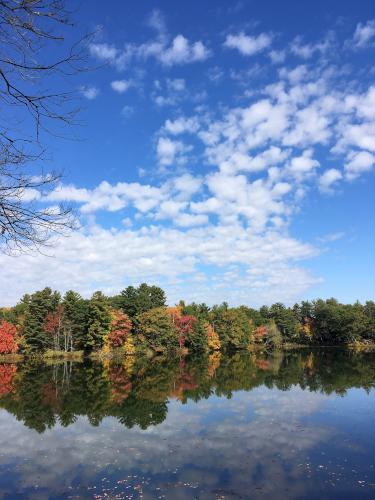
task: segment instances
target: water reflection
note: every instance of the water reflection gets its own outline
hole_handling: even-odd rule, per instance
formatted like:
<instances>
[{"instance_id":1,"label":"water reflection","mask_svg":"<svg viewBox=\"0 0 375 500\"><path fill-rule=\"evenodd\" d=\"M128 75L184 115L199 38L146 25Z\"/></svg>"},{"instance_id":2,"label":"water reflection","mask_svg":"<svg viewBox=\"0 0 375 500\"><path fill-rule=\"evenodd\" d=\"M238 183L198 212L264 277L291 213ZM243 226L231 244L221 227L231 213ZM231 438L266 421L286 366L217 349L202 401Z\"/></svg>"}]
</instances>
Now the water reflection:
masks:
<instances>
[{"instance_id":1,"label":"water reflection","mask_svg":"<svg viewBox=\"0 0 375 500\"><path fill-rule=\"evenodd\" d=\"M157 360L145 363L128 359L121 363L4 364L0 366L0 408L7 411L0 411L0 497L21 498L258 498L345 498L375 495L373 452L375 444L374 416L375 355L370 353L357 354L338 349L329 350L280 352L267 356L256 356L244 353L227 356L214 355L206 358Z\"/></svg>"}]
</instances>

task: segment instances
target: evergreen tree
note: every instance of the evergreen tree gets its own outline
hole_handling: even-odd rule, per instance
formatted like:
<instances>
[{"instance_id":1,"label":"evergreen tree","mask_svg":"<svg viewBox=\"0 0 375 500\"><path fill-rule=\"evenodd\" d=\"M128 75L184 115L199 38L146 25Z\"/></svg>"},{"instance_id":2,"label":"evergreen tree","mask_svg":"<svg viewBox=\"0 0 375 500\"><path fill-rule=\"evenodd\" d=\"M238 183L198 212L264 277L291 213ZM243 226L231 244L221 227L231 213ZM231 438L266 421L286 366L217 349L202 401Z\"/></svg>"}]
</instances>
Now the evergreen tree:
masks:
<instances>
[{"instance_id":1,"label":"evergreen tree","mask_svg":"<svg viewBox=\"0 0 375 500\"><path fill-rule=\"evenodd\" d=\"M142 313L150 310L154 308L163 307L166 305L166 299L165 292L160 287L147 285L146 283L142 283L138 288L129 285L125 290L122 291L120 295L116 297L112 304L115 307L120 309L132 319L136 316Z\"/></svg>"},{"instance_id":2,"label":"evergreen tree","mask_svg":"<svg viewBox=\"0 0 375 500\"><path fill-rule=\"evenodd\" d=\"M47 286L44 290L33 293L30 298L25 316L24 331L24 338L25 348L30 351L43 351L49 347L51 347L51 336L45 331L44 326L47 315L55 310L60 302L60 294L48 287Z\"/></svg>"},{"instance_id":3,"label":"evergreen tree","mask_svg":"<svg viewBox=\"0 0 375 500\"><path fill-rule=\"evenodd\" d=\"M66 292L63 299L64 311L63 319L64 329L69 330L72 340L74 349L78 350L82 350L86 347L88 324L88 310L89 302L85 300L77 293L71 290Z\"/></svg>"},{"instance_id":4,"label":"evergreen tree","mask_svg":"<svg viewBox=\"0 0 375 500\"><path fill-rule=\"evenodd\" d=\"M189 351L194 352L204 352L208 351L209 346L208 345L208 340L207 323L200 317L198 320L192 323L192 328L187 334L186 343L186 347L188 347Z\"/></svg>"},{"instance_id":5,"label":"evergreen tree","mask_svg":"<svg viewBox=\"0 0 375 500\"><path fill-rule=\"evenodd\" d=\"M88 324L87 335L83 344L83 348L88 351L102 348L104 341L110 330L111 324L111 319L110 310L107 299L102 292L98 291L93 294L93 295L89 302L88 309Z\"/></svg>"},{"instance_id":6,"label":"evergreen tree","mask_svg":"<svg viewBox=\"0 0 375 500\"><path fill-rule=\"evenodd\" d=\"M281 333L284 339L289 341L298 340L299 336L300 328L300 324L293 310L289 308L285 307L285 305L281 303L275 303L269 308L268 315L269 318L274 321L277 327Z\"/></svg>"}]
</instances>

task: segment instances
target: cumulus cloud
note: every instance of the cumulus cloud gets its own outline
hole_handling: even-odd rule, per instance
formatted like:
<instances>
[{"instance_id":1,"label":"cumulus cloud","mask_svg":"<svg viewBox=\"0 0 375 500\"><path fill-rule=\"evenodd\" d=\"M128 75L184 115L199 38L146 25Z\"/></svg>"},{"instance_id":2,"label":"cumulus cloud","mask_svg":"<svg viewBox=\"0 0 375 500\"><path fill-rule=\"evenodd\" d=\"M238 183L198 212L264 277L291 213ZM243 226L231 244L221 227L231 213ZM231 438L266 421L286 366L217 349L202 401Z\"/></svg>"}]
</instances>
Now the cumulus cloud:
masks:
<instances>
[{"instance_id":1,"label":"cumulus cloud","mask_svg":"<svg viewBox=\"0 0 375 500\"><path fill-rule=\"evenodd\" d=\"M300 36L295 37L295 38L290 45L290 51L296 56L306 60L312 58L314 54L319 53L324 54L331 49L334 42L334 36L331 31L324 39L315 43L304 43L302 37Z\"/></svg>"},{"instance_id":2,"label":"cumulus cloud","mask_svg":"<svg viewBox=\"0 0 375 500\"><path fill-rule=\"evenodd\" d=\"M365 172L371 170L375 163L375 156L367 151L362 151L358 152L351 152L348 156L348 161L345 165L345 175L347 179L351 181L355 179Z\"/></svg>"},{"instance_id":3,"label":"cumulus cloud","mask_svg":"<svg viewBox=\"0 0 375 500\"><path fill-rule=\"evenodd\" d=\"M236 35L231 34L227 36L223 46L233 49L237 49L240 53L246 56L251 56L264 50L270 46L272 42L272 36L266 33L262 33L257 36L251 36L247 35L243 32L241 32Z\"/></svg>"},{"instance_id":4,"label":"cumulus cloud","mask_svg":"<svg viewBox=\"0 0 375 500\"><path fill-rule=\"evenodd\" d=\"M157 144L157 153L158 161L161 166L170 166L178 160L179 163L184 163L184 158L183 153L189 151L190 147L185 145L180 141L172 140L167 137L159 137Z\"/></svg>"},{"instance_id":5,"label":"cumulus cloud","mask_svg":"<svg viewBox=\"0 0 375 500\"><path fill-rule=\"evenodd\" d=\"M89 100L93 100L97 98L100 92L98 88L96 86L90 85L86 85L88 86L82 86L80 89L81 94L87 99Z\"/></svg>"},{"instance_id":6,"label":"cumulus cloud","mask_svg":"<svg viewBox=\"0 0 375 500\"><path fill-rule=\"evenodd\" d=\"M158 58L163 65L170 66L177 64L183 64L206 60L210 56L210 52L201 41L190 43L189 40L182 35L177 35L173 40L170 46L167 47L158 54Z\"/></svg>"},{"instance_id":7,"label":"cumulus cloud","mask_svg":"<svg viewBox=\"0 0 375 500\"><path fill-rule=\"evenodd\" d=\"M199 128L199 120L195 117L191 118L181 117L175 120L167 119L164 126L165 131L173 135L178 135L186 133L192 133L196 132Z\"/></svg>"},{"instance_id":8,"label":"cumulus cloud","mask_svg":"<svg viewBox=\"0 0 375 500\"><path fill-rule=\"evenodd\" d=\"M192 276L206 265L217 269L215 274L218 278L227 264L234 263L257 270L262 292L261 299L257 294L259 286L254 286L252 280L245 277L242 285L238 284L242 299L256 303L265 299L268 291L273 298L279 293L279 299L287 298L283 291L276 288L284 282L289 272L295 273L295 289L291 282L285 291L288 299L318 281L303 269L293 266L293 262L316 255L316 248L271 231L262 235L256 235L238 225L224 226L208 226L186 229L186 226L207 224L207 217L180 215L176 222L182 229L151 226L135 230L106 230L95 226L90 230L83 230L59 241L53 251L53 259L46 259L42 254L26 255L16 260L5 255L0 255L0 261L3 271L3 279L0 285L0 291L8 304L13 304L22 294L48 285L63 291L73 288L88 296L99 287L111 294L123 288L124 284L146 280L164 285L168 292L168 298L171 303L179 300L179 291L171 285L179 276ZM205 290L190 288L186 290L186 299L212 302L223 300L226 294L234 301L234 296L230 291L234 283L228 283L224 290L218 286L214 287L205 295ZM5 284L13 282L11 291ZM22 274L22 280L14 279Z\"/></svg>"},{"instance_id":9,"label":"cumulus cloud","mask_svg":"<svg viewBox=\"0 0 375 500\"><path fill-rule=\"evenodd\" d=\"M342 174L338 169L332 168L327 170L320 176L319 181L319 189L323 192L329 193L332 192L332 188L334 184L338 181L342 179Z\"/></svg>"},{"instance_id":10,"label":"cumulus cloud","mask_svg":"<svg viewBox=\"0 0 375 500\"><path fill-rule=\"evenodd\" d=\"M187 92L185 79L181 78L167 78L164 83L158 80L154 81L154 90L151 95L153 100L158 107L173 106L182 101L188 97L188 92Z\"/></svg>"},{"instance_id":11,"label":"cumulus cloud","mask_svg":"<svg viewBox=\"0 0 375 500\"><path fill-rule=\"evenodd\" d=\"M111 88L116 92L121 94L127 91L132 84L133 83L129 80L115 80L111 82Z\"/></svg>"},{"instance_id":12,"label":"cumulus cloud","mask_svg":"<svg viewBox=\"0 0 375 500\"><path fill-rule=\"evenodd\" d=\"M91 43L89 46L89 50L92 55L103 61L110 62L115 61L118 56L118 50L113 46L106 43Z\"/></svg>"},{"instance_id":13,"label":"cumulus cloud","mask_svg":"<svg viewBox=\"0 0 375 500\"><path fill-rule=\"evenodd\" d=\"M370 20L365 23L358 23L353 37L354 46L357 48L364 48L374 42L375 34L375 20Z\"/></svg>"},{"instance_id":14,"label":"cumulus cloud","mask_svg":"<svg viewBox=\"0 0 375 500\"><path fill-rule=\"evenodd\" d=\"M125 43L122 48L118 48L113 45L106 43L90 43L89 49L92 56L100 60L110 64L117 68L118 70L122 70L131 63L132 60L142 61L152 58L164 66L171 67L169 66L188 64L204 61L211 56L211 51L201 40L195 41L191 41L182 34L177 35L171 39L168 33L163 19L160 13L157 15L152 14L149 20L149 26L156 30L157 36L141 44L129 43Z\"/></svg>"}]
</instances>

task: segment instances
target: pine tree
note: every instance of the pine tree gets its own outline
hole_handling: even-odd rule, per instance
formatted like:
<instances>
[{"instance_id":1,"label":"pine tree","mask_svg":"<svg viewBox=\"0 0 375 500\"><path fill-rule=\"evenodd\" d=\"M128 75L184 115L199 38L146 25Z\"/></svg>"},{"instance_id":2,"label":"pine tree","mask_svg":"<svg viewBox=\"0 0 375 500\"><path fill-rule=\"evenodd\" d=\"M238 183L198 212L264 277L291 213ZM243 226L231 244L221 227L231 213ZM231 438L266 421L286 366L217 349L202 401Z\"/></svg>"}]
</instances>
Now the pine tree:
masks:
<instances>
[{"instance_id":1,"label":"pine tree","mask_svg":"<svg viewBox=\"0 0 375 500\"><path fill-rule=\"evenodd\" d=\"M83 350L85 347L87 338L88 322L88 301L83 299L78 293L70 290L65 295L63 299L64 311L63 324L64 322L64 329L69 331L72 339L73 349L78 350Z\"/></svg>"},{"instance_id":2,"label":"pine tree","mask_svg":"<svg viewBox=\"0 0 375 500\"><path fill-rule=\"evenodd\" d=\"M146 312L154 308L164 307L166 303L166 299L165 292L160 287L147 285L146 283L143 283L137 288L129 286L111 301L116 308L119 308L132 319L136 316L144 312Z\"/></svg>"},{"instance_id":3,"label":"pine tree","mask_svg":"<svg viewBox=\"0 0 375 500\"><path fill-rule=\"evenodd\" d=\"M52 346L51 341L51 337L45 330L44 326L47 315L56 309L60 301L60 294L48 287L41 291L38 291L31 295L25 316L24 333L24 341L26 349L30 351L43 351Z\"/></svg>"},{"instance_id":4,"label":"pine tree","mask_svg":"<svg viewBox=\"0 0 375 500\"><path fill-rule=\"evenodd\" d=\"M98 291L93 294L93 295L89 302L88 313L88 325L87 336L84 345L84 350L97 350L103 347L104 340L110 331L111 323L111 318L109 306L106 298L102 292Z\"/></svg>"}]
</instances>

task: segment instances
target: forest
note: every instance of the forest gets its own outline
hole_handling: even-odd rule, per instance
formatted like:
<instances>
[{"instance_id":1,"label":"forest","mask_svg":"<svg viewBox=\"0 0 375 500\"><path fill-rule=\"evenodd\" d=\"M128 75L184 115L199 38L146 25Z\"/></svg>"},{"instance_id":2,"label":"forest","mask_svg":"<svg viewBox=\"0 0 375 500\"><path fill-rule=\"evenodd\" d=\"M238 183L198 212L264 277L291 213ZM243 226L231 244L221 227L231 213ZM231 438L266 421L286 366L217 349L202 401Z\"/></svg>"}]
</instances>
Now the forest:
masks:
<instances>
[{"instance_id":1,"label":"forest","mask_svg":"<svg viewBox=\"0 0 375 500\"><path fill-rule=\"evenodd\" d=\"M29 295L25 295L14 307L0 309L0 355L14 355L19 354L53 356L75 355L87 356L91 355L109 356L113 354L152 356L156 354L171 353L182 354L260 348L268 349L279 348L285 345L322 345L371 344L375 339L375 303L371 301L349 305L339 303L336 299L304 301L291 307L278 303L256 309L247 306L231 307L226 303L210 307L205 304L187 304L183 301L173 307L166 306L166 293L159 287L142 284L137 287L129 286L118 295L108 296L99 291L95 292L90 299L85 299L73 291L66 292L64 296L48 287Z\"/></svg>"}]
</instances>

